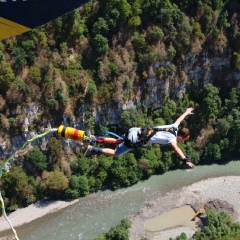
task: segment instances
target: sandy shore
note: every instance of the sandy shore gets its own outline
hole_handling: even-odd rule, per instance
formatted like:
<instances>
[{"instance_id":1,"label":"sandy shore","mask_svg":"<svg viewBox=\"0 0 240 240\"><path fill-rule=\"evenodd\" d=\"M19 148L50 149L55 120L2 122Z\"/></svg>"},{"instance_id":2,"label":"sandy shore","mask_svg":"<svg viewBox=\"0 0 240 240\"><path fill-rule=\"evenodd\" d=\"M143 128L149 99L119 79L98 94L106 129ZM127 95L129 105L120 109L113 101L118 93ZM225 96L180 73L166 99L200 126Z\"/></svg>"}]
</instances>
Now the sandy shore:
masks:
<instances>
[{"instance_id":1,"label":"sandy shore","mask_svg":"<svg viewBox=\"0 0 240 240\"><path fill-rule=\"evenodd\" d=\"M19 209L9 215L8 217L14 227L20 226L26 223L28 223L36 219L44 216L50 213L55 212L59 210L69 206L77 202L79 200L75 200L73 201L40 201L30 205L29 207ZM11 229L7 221L2 217L0 219L0 231L8 230Z\"/></svg>"},{"instance_id":2,"label":"sandy shore","mask_svg":"<svg viewBox=\"0 0 240 240\"><path fill-rule=\"evenodd\" d=\"M130 231L130 240L140 239L143 237L148 237L148 239L157 240L167 240L171 237L175 237L179 235L183 232L185 232L189 238L195 232L189 227L180 226L162 231L148 232L145 227L146 222L182 206L189 205L196 211L202 208L212 208L218 210L224 210L233 217L236 221L240 221L240 176L230 176L228 177L212 178L198 182L180 189L169 192L163 195L156 192L156 198L149 202L134 215L129 217L132 222L132 225ZM19 209L8 216L14 227L20 226L50 213L60 210L77 202L79 200L69 201L70 202L60 201L47 201L38 202L27 207L28 208ZM9 230L10 226L2 216L0 219L0 231Z\"/></svg>"},{"instance_id":3,"label":"sandy shore","mask_svg":"<svg viewBox=\"0 0 240 240\"><path fill-rule=\"evenodd\" d=\"M202 208L210 208L219 211L225 211L235 219L233 220L240 221L240 176L229 176L227 177L212 178L198 182L180 189L169 192L164 195L156 194L156 198L150 202L149 202L136 214L130 217L132 224L130 232L130 240L140 239L144 237L154 240L167 240L171 237L179 236L184 231L189 238L195 233L190 227L177 226L174 228L168 229L164 231L157 231L149 233L146 228L145 224L149 219L153 219L181 206L190 205L196 212Z\"/></svg>"}]
</instances>

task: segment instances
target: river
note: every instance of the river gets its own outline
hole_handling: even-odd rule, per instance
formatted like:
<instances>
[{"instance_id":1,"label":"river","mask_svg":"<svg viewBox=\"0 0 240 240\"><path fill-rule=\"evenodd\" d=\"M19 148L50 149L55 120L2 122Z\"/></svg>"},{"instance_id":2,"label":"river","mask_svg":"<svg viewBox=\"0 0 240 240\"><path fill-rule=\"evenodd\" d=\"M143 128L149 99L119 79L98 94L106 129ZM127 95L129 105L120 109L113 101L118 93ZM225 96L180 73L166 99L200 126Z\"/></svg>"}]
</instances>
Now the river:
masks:
<instances>
[{"instance_id":1,"label":"river","mask_svg":"<svg viewBox=\"0 0 240 240\"><path fill-rule=\"evenodd\" d=\"M233 176L239 175L240 161L231 161L231 162L219 165L214 164L207 166L197 166L193 169L180 169L168 172L162 175L153 176L147 180L139 182L133 186L126 188L113 191L108 190L95 193L80 199L80 201L75 204L57 212L48 215L23 226L16 228L18 235L21 240L38 240L42 239L49 240L89 240L117 225L122 219L127 217L132 214L137 213L144 204L159 195L178 188L189 185L195 182L208 178L232 175Z\"/></svg>"}]
</instances>

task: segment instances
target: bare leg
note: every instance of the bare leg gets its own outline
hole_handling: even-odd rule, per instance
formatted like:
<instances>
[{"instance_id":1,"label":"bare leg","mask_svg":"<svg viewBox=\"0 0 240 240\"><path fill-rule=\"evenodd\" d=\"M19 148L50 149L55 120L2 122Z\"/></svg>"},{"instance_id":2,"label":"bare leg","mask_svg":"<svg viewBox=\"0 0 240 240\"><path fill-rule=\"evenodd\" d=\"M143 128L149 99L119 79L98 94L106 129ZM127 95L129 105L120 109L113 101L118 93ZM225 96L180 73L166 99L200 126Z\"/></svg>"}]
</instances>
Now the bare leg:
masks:
<instances>
[{"instance_id":1,"label":"bare leg","mask_svg":"<svg viewBox=\"0 0 240 240\"><path fill-rule=\"evenodd\" d=\"M118 156L115 154L115 150L110 148L100 148L89 145L85 153L84 152L84 156L86 156L90 153L95 154L103 154L111 156Z\"/></svg>"},{"instance_id":2,"label":"bare leg","mask_svg":"<svg viewBox=\"0 0 240 240\"><path fill-rule=\"evenodd\" d=\"M102 151L103 154L111 156L116 156L115 151L114 149L107 148L103 148Z\"/></svg>"}]
</instances>

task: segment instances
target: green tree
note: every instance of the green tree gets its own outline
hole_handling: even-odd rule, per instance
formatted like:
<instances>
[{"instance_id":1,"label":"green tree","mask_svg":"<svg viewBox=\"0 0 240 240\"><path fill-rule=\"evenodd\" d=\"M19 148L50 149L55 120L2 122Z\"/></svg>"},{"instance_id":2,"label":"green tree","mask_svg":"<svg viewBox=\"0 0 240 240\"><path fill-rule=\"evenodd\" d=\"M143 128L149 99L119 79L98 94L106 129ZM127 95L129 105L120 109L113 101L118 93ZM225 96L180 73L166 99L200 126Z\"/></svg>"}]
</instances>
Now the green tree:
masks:
<instances>
[{"instance_id":1,"label":"green tree","mask_svg":"<svg viewBox=\"0 0 240 240\"><path fill-rule=\"evenodd\" d=\"M187 144L183 144L185 147L186 145L185 153L190 155L191 157L192 162L195 164L199 163L199 162L201 159L201 155L199 149L197 145L194 141L188 141ZM185 164L185 162L180 160L180 164Z\"/></svg>"},{"instance_id":2,"label":"green tree","mask_svg":"<svg viewBox=\"0 0 240 240\"><path fill-rule=\"evenodd\" d=\"M154 26L150 28L148 32L147 37L148 41L153 44L154 43L155 43L160 40L164 37L164 34L161 28L157 26Z\"/></svg>"},{"instance_id":3,"label":"green tree","mask_svg":"<svg viewBox=\"0 0 240 240\"><path fill-rule=\"evenodd\" d=\"M158 126L165 125L165 120L163 118L159 117L160 118L154 118L154 126Z\"/></svg>"},{"instance_id":4,"label":"green tree","mask_svg":"<svg viewBox=\"0 0 240 240\"><path fill-rule=\"evenodd\" d=\"M27 176L24 172L22 168L17 166L13 166L15 167L12 167L11 171L7 174L5 179L3 179L4 184L5 186L8 185L8 192L11 193L18 193L22 192L27 185L28 183Z\"/></svg>"},{"instance_id":5,"label":"green tree","mask_svg":"<svg viewBox=\"0 0 240 240\"><path fill-rule=\"evenodd\" d=\"M21 79L17 78L12 84L12 88L18 91L26 96L28 96L31 92L31 90L29 86Z\"/></svg>"},{"instance_id":6,"label":"green tree","mask_svg":"<svg viewBox=\"0 0 240 240\"><path fill-rule=\"evenodd\" d=\"M87 33L88 31L86 24L86 20L85 19L81 14L77 14L75 17L75 22L73 26L71 34L73 38L79 39L83 39Z\"/></svg>"},{"instance_id":7,"label":"green tree","mask_svg":"<svg viewBox=\"0 0 240 240\"><path fill-rule=\"evenodd\" d=\"M9 64L3 61L1 61L0 64L0 83L1 87L0 90L0 94L4 94L5 95L10 86L13 81L15 77L13 72Z\"/></svg>"},{"instance_id":8,"label":"green tree","mask_svg":"<svg viewBox=\"0 0 240 240\"><path fill-rule=\"evenodd\" d=\"M147 177L150 176L156 172L160 172L162 171L161 166L162 168L162 164L160 160L158 160L162 158L162 153L158 145L147 145L144 147L139 149L137 153L136 154L137 159L141 160L140 161L140 166L144 171L144 173Z\"/></svg>"},{"instance_id":9,"label":"green tree","mask_svg":"<svg viewBox=\"0 0 240 240\"><path fill-rule=\"evenodd\" d=\"M75 96L79 94L79 92L83 92L86 89L87 85L87 81L83 78L85 78L84 73L79 71L81 67L71 63L71 64L67 69L63 71L63 78L64 80L67 84L70 96Z\"/></svg>"},{"instance_id":10,"label":"green tree","mask_svg":"<svg viewBox=\"0 0 240 240\"><path fill-rule=\"evenodd\" d=\"M41 72L39 68L37 67L31 66L29 70L29 74L28 75L29 77L33 82L34 83L38 85L41 81Z\"/></svg>"},{"instance_id":11,"label":"green tree","mask_svg":"<svg viewBox=\"0 0 240 240\"><path fill-rule=\"evenodd\" d=\"M111 0L110 2L109 9L118 9L119 13L120 13L121 19L123 22L127 20L131 15L132 14L132 10L131 6L128 2L127 0Z\"/></svg>"},{"instance_id":12,"label":"green tree","mask_svg":"<svg viewBox=\"0 0 240 240\"><path fill-rule=\"evenodd\" d=\"M59 167L63 154L61 141L56 139L55 137L51 137L48 142L47 144L48 152L49 165L50 169L54 169Z\"/></svg>"},{"instance_id":13,"label":"green tree","mask_svg":"<svg viewBox=\"0 0 240 240\"><path fill-rule=\"evenodd\" d=\"M29 195L33 193L33 188L29 188L28 178L26 174L21 167L15 166L13 166L10 172L3 174L2 180L3 182L3 188L5 192L6 197L10 199L10 201L9 205L15 206L18 205L24 204L24 202L28 197ZM28 192L28 189L32 190ZM10 209L12 209L11 206Z\"/></svg>"},{"instance_id":14,"label":"green tree","mask_svg":"<svg viewBox=\"0 0 240 240\"><path fill-rule=\"evenodd\" d=\"M215 143L209 143L204 149L202 156L203 159L208 162L215 162L221 159L221 150L219 145Z\"/></svg>"},{"instance_id":15,"label":"green tree","mask_svg":"<svg viewBox=\"0 0 240 240\"><path fill-rule=\"evenodd\" d=\"M220 138L225 137L226 137L231 126L228 120L224 118L225 119L218 119L217 122L216 126L217 132L217 134Z\"/></svg>"},{"instance_id":16,"label":"green tree","mask_svg":"<svg viewBox=\"0 0 240 240\"><path fill-rule=\"evenodd\" d=\"M105 83L105 81L98 89L97 96L99 101L102 103L104 102L105 103L111 101L113 94L115 90L115 86L114 82L109 83Z\"/></svg>"},{"instance_id":17,"label":"green tree","mask_svg":"<svg viewBox=\"0 0 240 240\"><path fill-rule=\"evenodd\" d=\"M176 103L172 100L170 100L166 102L163 106L161 110L161 115L160 115L164 120L167 123L165 124L170 124L174 122L176 120L173 118L175 115L177 107Z\"/></svg>"},{"instance_id":18,"label":"green tree","mask_svg":"<svg viewBox=\"0 0 240 240\"><path fill-rule=\"evenodd\" d=\"M181 24L179 24L178 29L178 33L175 44L174 44L177 51L182 53L185 52L189 51L190 43L191 42L190 37L192 33L193 28L192 27L188 21L184 20L183 20Z\"/></svg>"},{"instance_id":19,"label":"green tree","mask_svg":"<svg viewBox=\"0 0 240 240\"><path fill-rule=\"evenodd\" d=\"M134 16L131 18L130 19L128 22L128 25L132 27L136 27L141 25L141 18L138 16Z\"/></svg>"},{"instance_id":20,"label":"green tree","mask_svg":"<svg viewBox=\"0 0 240 240\"><path fill-rule=\"evenodd\" d=\"M130 228L131 224L128 220L122 220L120 224L114 228L111 228L107 234L105 234L107 240L115 239L122 240L128 240L129 238L129 232L128 228Z\"/></svg>"},{"instance_id":21,"label":"green tree","mask_svg":"<svg viewBox=\"0 0 240 240\"><path fill-rule=\"evenodd\" d=\"M34 146L29 153L26 154L24 158L25 159L24 163L26 168L28 168L28 171L34 174L34 175L47 169L47 157L43 154L38 146ZM30 163L31 166L26 166L26 162Z\"/></svg>"},{"instance_id":22,"label":"green tree","mask_svg":"<svg viewBox=\"0 0 240 240\"><path fill-rule=\"evenodd\" d=\"M233 153L238 154L239 154L240 150L240 118L236 119L235 119L232 124L232 128L233 136L231 139L231 146Z\"/></svg>"},{"instance_id":23,"label":"green tree","mask_svg":"<svg viewBox=\"0 0 240 240\"><path fill-rule=\"evenodd\" d=\"M61 52L66 52L68 48L67 42L61 42L60 44L60 48Z\"/></svg>"},{"instance_id":24,"label":"green tree","mask_svg":"<svg viewBox=\"0 0 240 240\"><path fill-rule=\"evenodd\" d=\"M103 18L101 17L94 23L93 28L93 32L96 34L100 34L104 36L107 34L108 30L109 30L107 21Z\"/></svg>"},{"instance_id":25,"label":"green tree","mask_svg":"<svg viewBox=\"0 0 240 240\"><path fill-rule=\"evenodd\" d=\"M201 92L201 94L200 96L202 100L202 104L203 114L204 115L206 120L210 119L211 118L216 118L219 112L219 109L221 109L221 100L219 96L219 90L210 83L206 84L205 84Z\"/></svg>"},{"instance_id":26,"label":"green tree","mask_svg":"<svg viewBox=\"0 0 240 240\"><path fill-rule=\"evenodd\" d=\"M163 151L163 155L162 159L163 165L160 167L162 167L162 171L165 172L169 170L173 165L172 160L172 151L168 151L170 150L166 151L165 150ZM164 148L163 149L166 149L163 147L160 149Z\"/></svg>"},{"instance_id":27,"label":"green tree","mask_svg":"<svg viewBox=\"0 0 240 240\"><path fill-rule=\"evenodd\" d=\"M157 61L159 55L154 46L148 46L144 53L139 53L138 58L139 56L139 62L144 66L150 66L155 62Z\"/></svg>"},{"instance_id":28,"label":"green tree","mask_svg":"<svg viewBox=\"0 0 240 240\"><path fill-rule=\"evenodd\" d=\"M35 49L35 45L33 40L27 39L29 40L26 40L21 43L22 45L22 47L27 55L27 57L31 62L35 59L34 58L36 52Z\"/></svg>"},{"instance_id":29,"label":"green tree","mask_svg":"<svg viewBox=\"0 0 240 240\"><path fill-rule=\"evenodd\" d=\"M138 119L139 115L136 109L132 108L133 109L128 109L124 110L121 116L120 123L123 130L126 131L130 128L136 126L137 126Z\"/></svg>"},{"instance_id":30,"label":"green tree","mask_svg":"<svg viewBox=\"0 0 240 240\"><path fill-rule=\"evenodd\" d=\"M65 190L67 189L69 182L68 178L61 172L57 170L54 171L49 173L46 180L45 181L46 194L54 198L58 198L63 196Z\"/></svg>"},{"instance_id":31,"label":"green tree","mask_svg":"<svg viewBox=\"0 0 240 240\"><path fill-rule=\"evenodd\" d=\"M221 153L222 159L229 159L231 150L230 146L230 142L228 138L225 138L221 140L220 139L219 146L221 150Z\"/></svg>"},{"instance_id":32,"label":"green tree","mask_svg":"<svg viewBox=\"0 0 240 240\"><path fill-rule=\"evenodd\" d=\"M91 132L94 132L94 126L95 124L94 119L91 112L89 111L87 111L85 116L86 116L85 126L89 129L90 129Z\"/></svg>"},{"instance_id":33,"label":"green tree","mask_svg":"<svg viewBox=\"0 0 240 240\"><path fill-rule=\"evenodd\" d=\"M132 5L132 13L130 18L128 22L129 26L132 27L136 27L141 25L142 21L141 22L141 17L139 16L142 12L141 6L141 2L140 1L142 0L135 0Z\"/></svg>"},{"instance_id":34,"label":"green tree","mask_svg":"<svg viewBox=\"0 0 240 240\"><path fill-rule=\"evenodd\" d=\"M174 239L177 240L188 240L187 235L185 233L181 233L181 235ZM171 240L175 240L172 238L168 239Z\"/></svg>"},{"instance_id":35,"label":"green tree","mask_svg":"<svg viewBox=\"0 0 240 240\"><path fill-rule=\"evenodd\" d=\"M174 65L173 64L169 64L166 66L166 70L168 74L169 75L173 75L174 73Z\"/></svg>"},{"instance_id":36,"label":"green tree","mask_svg":"<svg viewBox=\"0 0 240 240\"><path fill-rule=\"evenodd\" d=\"M206 240L210 239L215 240L221 239L222 240L233 240L238 239L240 235L239 232L240 228L240 224L238 223L234 223L232 218L225 212L224 211L218 212L213 211L213 210L208 209L206 210L207 216L207 221L205 226L200 230L195 233L190 239L193 240ZM181 235L175 238L171 238L171 240L187 240L186 236L183 232Z\"/></svg>"},{"instance_id":37,"label":"green tree","mask_svg":"<svg viewBox=\"0 0 240 240\"><path fill-rule=\"evenodd\" d=\"M200 38L203 38L204 36L204 35L201 30L201 26L199 22L194 22L192 25L193 28L192 33L196 36Z\"/></svg>"},{"instance_id":38,"label":"green tree","mask_svg":"<svg viewBox=\"0 0 240 240\"><path fill-rule=\"evenodd\" d=\"M110 62L109 65L109 69L110 67L112 77L117 76L118 76L120 72L117 66L114 62Z\"/></svg>"},{"instance_id":39,"label":"green tree","mask_svg":"<svg viewBox=\"0 0 240 240\"><path fill-rule=\"evenodd\" d=\"M66 197L70 198L71 199L75 199L79 198L79 191L77 189L73 189L67 188L69 189L66 189L65 193Z\"/></svg>"},{"instance_id":40,"label":"green tree","mask_svg":"<svg viewBox=\"0 0 240 240\"><path fill-rule=\"evenodd\" d=\"M169 58L172 59L175 57L177 51L172 47L169 47L167 51L168 53Z\"/></svg>"},{"instance_id":41,"label":"green tree","mask_svg":"<svg viewBox=\"0 0 240 240\"><path fill-rule=\"evenodd\" d=\"M235 51L238 52L240 51L240 31L238 31L238 33L237 31L233 37L233 42L232 46Z\"/></svg>"},{"instance_id":42,"label":"green tree","mask_svg":"<svg viewBox=\"0 0 240 240\"><path fill-rule=\"evenodd\" d=\"M224 107L227 112L230 113L232 110L233 109L238 107L239 100L238 100L239 98L236 88L232 88L230 94L230 99L225 99L225 105Z\"/></svg>"},{"instance_id":43,"label":"green tree","mask_svg":"<svg viewBox=\"0 0 240 240\"><path fill-rule=\"evenodd\" d=\"M230 27L230 23L228 21L228 13L229 12L225 11L221 13L218 20L218 24L220 29L225 29Z\"/></svg>"},{"instance_id":44,"label":"green tree","mask_svg":"<svg viewBox=\"0 0 240 240\"><path fill-rule=\"evenodd\" d=\"M55 110L56 109L58 105L58 101L54 99L48 99L47 104L50 109L51 110Z\"/></svg>"},{"instance_id":45,"label":"green tree","mask_svg":"<svg viewBox=\"0 0 240 240\"><path fill-rule=\"evenodd\" d=\"M63 92L61 89L57 89L55 93L55 97L59 104L58 106L62 109L66 109L65 108L67 105L69 101L68 94Z\"/></svg>"},{"instance_id":46,"label":"green tree","mask_svg":"<svg viewBox=\"0 0 240 240\"><path fill-rule=\"evenodd\" d=\"M26 61L27 55L27 54L23 48L19 47L16 48L15 47L11 53L11 55L12 55L15 62L15 67L17 71L21 70L26 64L27 66L27 59Z\"/></svg>"},{"instance_id":47,"label":"green tree","mask_svg":"<svg viewBox=\"0 0 240 240\"><path fill-rule=\"evenodd\" d=\"M202 231L203 235L207 236L210 238L216 239L220 239L226 234L228 236L231 231L230 226L231 226L233 222L230 216L228 215L224 212L220 212L218 213L212 210L207 209L206 212L207 212L208 224L206 227L204 227ZM226 226L228 230L224 232L220 230L225 224L225 228ZM225 234L224 233L225 232Z\"/></svg>"},{"instance_id":48,"label":"green tree","mask_svg":"<svg viewBox=\"0 0 240 240\"><path fill-rule=\"evenodd\" d=\"M89 101L91 103L96 95L97 93L97 88L95 82L91 79L89 79L88 82L88 86L86 96L86 101Z\"/></svg>"},{"instance_id":49,"label":"green tree","mask_svg":"<svg viewBox=\"0 0 240 240\"><path fill-rule=\"evenodd\" d=\"M110 29L114 29L117 25L118 22L120 18L120 12L115 8L111 10L110 11L107 15L106 14L108 21L109 27Z\"/></svg>"},{"instance_id":50,"label":"green tree","mask_svg":"<svg viewBox=\"0 0 240 240\"><path fill-rule=\"evenodd\" d=\"M73 174L70 178L69 187L70 185L71 189L75 189L78 190L79 188L79 181L78 176L74 175Z\"/></svg>"},{"instance_id":51,"label":"green tree","mask_svg":"<svg viewBox=\"0 0 240 240\"><path fill-rule=\"evenodd\" d=\"M90 160L87 158L82 157L78 156L78 173L82 175L86 175L88 172L90 164Z\"/></svg>"},{"instance_id":52,"label":"green tree","mask_svg":"<svg viewBox=\"0 0 240 240\"><path fill-rule=\"evenodd\" d=\"M0 62L4 61L5 59L3 52L0 50Z\"/></svg>"},{"instance_id":53,"label":"green tree","mask_svg":"<svg viewBox=\"0 0 240 240\"><path fill-rule=\"evenodd\" d=\"M66 195L71 198L76 198L80 196L84 196L89 194L90 187L89 185L88 178L85 176L80 176L72 175L70 179L69 185L70 189L69 187L66 191Z\"/></svg>"},{"instance_id":54,"label":"green tree","mask_svg":"<svg viewBox=\"0 0 240 240\"><path fill-rule=\"evenodd\" d=\"M129 229L131 226L131 222L129 220L125 219L123 219L116 227L112 227L108 232L101 236L99 236L96 238L93 239L95 240L125 240L129 239Z\"/></svg>"},{"instance_id":55,"label":"green tree","mask_svg":"<svg viewBox=\"0 0 240 240\"><path fill-rule=\"evenodd\" d=\"M5 115L1 114L0 115L0 125L1 127L4 131L8 131L10 127L10 125L9 121Z\"/></svg>"},{"instance_id":56,"label":"green tree","mask_svg":"<svg viewBox=\"0 0 240 240\"><path fill-rule=\"evenodd\" d=\"M75 199L79 197L80 196L79 189L79 181L78 176L74 175L73 174L70 178L69 183L69 187L70 188L66 189L65 194L68 198L73 199Z\"/></svg>"},{"instance_id":57,"label":"green tree","mask_svg":"<svg viewBox=\"0 0 240 240\"><path fill-rule=\"evenodd\" d=\"M104 185L109 185L112 183L109 180L110 170L112 162L112 157L107 156L103 155L99 155L101 156L98 156L98 164L95 175L96 175L96 188L99 189Z\"/></svg>"},{"instance_id":58,"label":"green tree","mask_svg":"<svg viewBox=\"0 0 240 240\"><path fill-rule=\"evenodd\" d=\"M108 39L103 36L100 34L96 34L96 35L93 40L93 45L95 49L98 54L103 55L109 50Z\"/></svg>"},{"instance_id":59,"label":"green tree","mask_svg":"<svg viewBox=\"0 0 240 240\"><path fill-rule=\"evenodd\" d=\"M138 177L136 173L138 172L138 165L136 160L133 154L131 153L129 153L118 157L118 161L113 161L110 168L111 184L112 184L114 189L117 189L122 186L129 186L136 182L138 179Z\"/></svg>"},{"instance_id":60,"label":"green tree","mask_svg":"<svg viewBox=\"0 0 240 240\"><path fill-rule=\"evenodd\" d=\"M240 72L240 54L238 52L234 52L233 56L234 54L234 64L236 71Z\"/></svg>"},{"instance_id":61,"label":"green tree","mask_svg":"<svg viewBox=\"0 0 240 240\"><path fill-rule=\"evenodd\" d=\"M144 53L145 52L147 47L147 43L146 43L145 39L139 32L135 31L133 34L133 36L131 38L132 42L137 54L142 53Z\"/></svg>"},{"instance_id":62,"label":"green tree","mask_svg":"<svg viewBox=\"0 0 240 240\"><path fill-rule=\"evenodd\" d=\"M86 176L80 176L78 177L79 185L79 192L80 196L85 196L89 194L89 189L88 180Z\"/></svg>"},{"instance_id":63,"label":"green tree","mask_svg":"<svg viewBox=\"0 0 240 240\"><path fill-rule=\"evenodd\" d=\"M213 22L215 12L214 11L211 6L210 6L206 4L202 5L204 6L204 11L203 15L202 15L200 20L201 26L205 35L207 35L211 33L215 27L214 24L214 20Z\"/></svg>"},{"instance_id":64,"label":"green tree","mask_svg":"<svg viewBox=\"0 0 240 240\"><path fill-rule=\"evenodd\" d=\"M48 45L48 39L45 32L41 31L39 33L38 31L37 37L39 45L43 48L46 48Z\"/></svg>"}]
</instances>

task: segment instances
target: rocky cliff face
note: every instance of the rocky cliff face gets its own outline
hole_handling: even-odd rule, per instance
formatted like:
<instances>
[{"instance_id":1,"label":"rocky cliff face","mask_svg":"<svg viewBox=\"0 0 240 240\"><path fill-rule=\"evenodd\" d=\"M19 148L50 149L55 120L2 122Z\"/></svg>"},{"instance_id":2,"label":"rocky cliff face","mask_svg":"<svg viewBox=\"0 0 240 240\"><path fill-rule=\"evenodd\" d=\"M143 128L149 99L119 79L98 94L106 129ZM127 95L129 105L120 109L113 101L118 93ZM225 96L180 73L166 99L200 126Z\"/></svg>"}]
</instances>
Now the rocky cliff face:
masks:
<instances>
[{"instance_id":1,"label":"rocky cliff face","mask_svg":"<svg viewBox=\"0 0 240 240\"><path fill-rule=\"evenodd\" d=\"M148 106L150 105L155 108L161 107L163 99L163 95L169 96L173 99L179 98L181 99L187 88L192 86L200 90L204 84L211 83L220 88L224 86L232 86L240 88L240 73L232 72L230 67L231 63L231 52L227 51L222 53L214 53L214 55L208 52L204 52L200 55L196 56L189 54L183 59L184 64L180 66L175 66L172 62L166 61L168 62L155 63L148 72L148 76L145 83L142 83L140 87L136 88L134 92L134 96L126 102L122 100L111 102L110 103L96 106L94 113L95 120L103 125L114 124L118 124L122 111L129 108L136 108L140 102ZM159 76L157 73L161 67L165 69L172 68L171 72L163 76ZM147 92L143 98L142 91Z\"/></svg>"},{"instance_id":2,"label":"rocky cliff face","mask_svg":"<svg viewBox=\"0 0 240 240\"><path fill-rule=\"evenodd\" d=\"M185 56L182 60L182 64L177 66L168 61L166 62L155 63L148 72L145 82L140 84L133 89L134 94L127 101L119 100L114 100L108 103L102 104L94 104L93 109L93 116L95 121L104 126L111 124L118 124L123 110L130 108L136 108L140 102L148 106L150 105L155 108L160 107L162 104L163 94L170 96L173 100L177 98L181 98L188 87L191 86L201 89L202 86L207 83L213 83L216 87L228 86L232 86L240 88L240 73L230 71L231 57L231 51L226 51L221 53L213 54L210 52L203 52L200 56L195 56L190 54ZM14 150L22 146L24 142L43 131L42 127L48 127L46 126L42 126L38 129L29 129L29 125L40 116L43 110L43 106L36 102L33 102L24 107L20 107L21 111L25 113L25 117L22 122L23 126L23 132L15 135L6 137L3 134L0 138L0 158L6 157L13 153ZM69 126L75 127L80 129L84 127L85 115L85 107L80 105L81 118L71 117L64 115L62 119L62 124ZM40 139L28 144L27 149L35 145L39 145L42 149L46 149L46 143L51 134L44 138ZM63 140L65 145L70 147L70 148L80 144L73 141ZM161 75L158 70L161 69L168 69L167 74ZM85 129L87 134L90 134L89 129ZM142 94L143 90L146 93L143 98ZM49 118L49 123L52 121ZM6 139L12 139L10 141ZM55 127L59 126L51 126Z\"/></svg>"}]
</instances>

